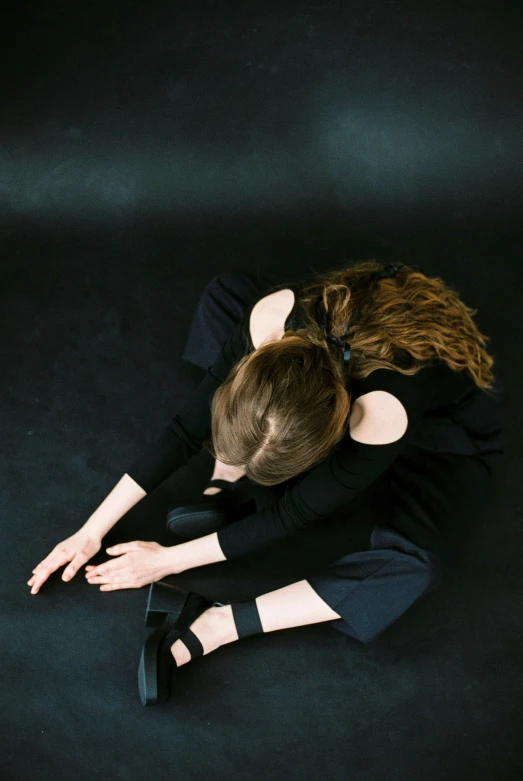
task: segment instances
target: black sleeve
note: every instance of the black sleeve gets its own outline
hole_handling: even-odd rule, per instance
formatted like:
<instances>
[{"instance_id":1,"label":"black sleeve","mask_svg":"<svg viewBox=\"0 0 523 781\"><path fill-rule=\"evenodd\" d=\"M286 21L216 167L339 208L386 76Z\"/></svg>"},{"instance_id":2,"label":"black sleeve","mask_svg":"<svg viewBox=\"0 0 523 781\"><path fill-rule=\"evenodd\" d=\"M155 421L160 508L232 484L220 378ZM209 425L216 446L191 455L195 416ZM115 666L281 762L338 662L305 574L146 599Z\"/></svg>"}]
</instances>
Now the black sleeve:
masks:
<instances>
[{"instance_id":1,"label":"black sleeve","mask_svg":"<svg viewBox=\"0 0 523 781\"><path fill-rule=\"evenodd\" d=\"M405 437L389 445L370 445L357 442L347 435L328 458L310 470L271 507L235 522L218 530L218 541L227 560L255 551L282 540L301 530L308 528L347 504L361 491L371 484L387 467L405 446Z\"/></svg>"},{"instance_id":2,"label":"black sleeve","mask_svg":"<svg viewBox=\"0 0 523 781\"><path fill-rule=\"evenodd\" d=\"M219 355L204 377L196 391L155 440L152 444L145 448L138 459L133 462L125 472L148 493L152 491L170 475L200 451L203 443L211 437L211 404L214 394L220 385L224 382L231 370L241 358L254 349L250 336L249 321L254 302L244 313L240 322L229 339L224 344Z\"/></svg>"},{"instance_id":3,"label":"black sleeve","mask_svg":"<svg viewBox=\"0 0 523 781\"><path fill-rule=\"evenodd\" d=\"M373 390L386 390L400 400L407 412L408 424L404 435L395 442L383 445L364 444L352 439L349 432L325 460L305 473L273 506L228 525L218 531L218 539L226 559L234 558L257 550L282 540L299 531L318 523L331 514L347 505L357 494L372 484L402 451L422 424L424 413L440 397L448 398L459 389L461 380L450 377L444 366L433 369L424 368L413 377L385 369L376 370L367 379L354 383L357 392L353 399Z\"/></svg>"}]
</instances>

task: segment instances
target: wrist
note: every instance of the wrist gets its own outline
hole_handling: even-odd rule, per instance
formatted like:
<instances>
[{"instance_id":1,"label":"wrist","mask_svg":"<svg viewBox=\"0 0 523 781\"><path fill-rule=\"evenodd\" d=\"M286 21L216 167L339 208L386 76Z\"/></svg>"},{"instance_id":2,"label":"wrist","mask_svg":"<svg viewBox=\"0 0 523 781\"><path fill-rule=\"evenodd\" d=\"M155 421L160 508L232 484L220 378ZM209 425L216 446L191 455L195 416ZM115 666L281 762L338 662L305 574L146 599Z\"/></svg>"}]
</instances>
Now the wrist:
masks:
<instances>
[{"instance_id":1,"label":"wrist","mask_svg":"<svg viewBox=\"0 0 523 781\"><path fill-rule=\"evenodd\" d=\"M85 537L87 537L92 540L96 540L102 542L104 534L94 525L90 525L89 523L85 523L78 531L78 533Z\"/></svg>"},{"instance_id":2,"label":"wrist","mask_svg":"<svg viewBox=\"0 0 523 781\"><path fill-rule=\"evenodd\" d=\"M181 565L179 552L175 550L181 546L175 545L164 548L164 556L165 576L179 574L184 571Z\"/></svg>"},{"instance_id":3,"label":"wrist","mask_svg":"<svg viewBox=\"0 0 523 781\"><path fill-rule=\"evenodd\" d=\"M92 538L95 538L101 541L107 532L111 529L114 524L104 523L99 519L91 516L84 524L79 531Z\"/></svg>"}]
</instances>

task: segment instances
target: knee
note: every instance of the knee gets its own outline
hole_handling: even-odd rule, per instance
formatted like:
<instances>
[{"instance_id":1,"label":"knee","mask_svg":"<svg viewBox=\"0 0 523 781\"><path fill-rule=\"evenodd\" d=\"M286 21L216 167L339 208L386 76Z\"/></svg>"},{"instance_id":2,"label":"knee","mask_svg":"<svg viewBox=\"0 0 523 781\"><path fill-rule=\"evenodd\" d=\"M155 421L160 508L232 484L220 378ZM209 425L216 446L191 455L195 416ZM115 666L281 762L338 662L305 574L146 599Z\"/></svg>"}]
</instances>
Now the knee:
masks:
<instances>
[{"instance_id":1,"label":"knee","mask_svg":"<svg viewBox=\"0 0 523 781\"><path fill-rule=\"evenodd\" d=\"M397 557L398 568L393 565L389 573L391 580L386 576L381 585L377 582L377 591L369 591L367 598L362 594L359 603L352 593L347 599L346 606L342 603L337 609L344 622L337 625L337 620L332 623L333 627L353 637L365 645L374 641L421 598L440 586L443 571L440 558L431 552L424 551L421 555Z\"/></svg>"}]
</instances>

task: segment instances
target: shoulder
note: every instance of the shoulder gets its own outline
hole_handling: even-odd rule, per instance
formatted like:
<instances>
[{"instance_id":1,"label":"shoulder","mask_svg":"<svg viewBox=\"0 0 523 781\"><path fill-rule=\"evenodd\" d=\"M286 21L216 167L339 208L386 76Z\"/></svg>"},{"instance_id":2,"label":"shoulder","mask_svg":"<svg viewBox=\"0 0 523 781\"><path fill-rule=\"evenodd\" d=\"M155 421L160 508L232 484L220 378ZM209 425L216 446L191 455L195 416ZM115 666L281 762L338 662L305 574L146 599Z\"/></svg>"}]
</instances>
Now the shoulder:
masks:
<instances>
[{"instance_id":1,"label":"shoulder","mask_svg":"<svg viewBox=\"0 0 523 781\"><path fill-rule=\"evenodd\" d=\"M286 319L294 307L295 295L292 289L285 288L274 292L258 300L252 308L249 320L249 325L251 340L255 349L268 338L282 338Z\"/></svg>"},{"instance_id":2,"label":"shoulder","mask_svg":"<svg viewBox=\"0 0 523 781\"><path fill-rule=\"evenodd\" d=\"M267 295L257 301L253 309L253 311L259 312L273 310L271 311L289 310L293 307L295 300L295 295L292 289L288 288L284 288Z\"/></svg>"},{"instance_id":3,"label":"shoulder","mask_svg":"<svg viewBox=\"0 0 523 781\"><path fill-rule=\"evenodd\" d=\"M353 440L363 443L379 445L392 443L402 438L408 428L408 417L405 407L397 397L387 391L375 390L364 394L354 402L350 418L350 435Z\"/></svg>"}]
</instances>

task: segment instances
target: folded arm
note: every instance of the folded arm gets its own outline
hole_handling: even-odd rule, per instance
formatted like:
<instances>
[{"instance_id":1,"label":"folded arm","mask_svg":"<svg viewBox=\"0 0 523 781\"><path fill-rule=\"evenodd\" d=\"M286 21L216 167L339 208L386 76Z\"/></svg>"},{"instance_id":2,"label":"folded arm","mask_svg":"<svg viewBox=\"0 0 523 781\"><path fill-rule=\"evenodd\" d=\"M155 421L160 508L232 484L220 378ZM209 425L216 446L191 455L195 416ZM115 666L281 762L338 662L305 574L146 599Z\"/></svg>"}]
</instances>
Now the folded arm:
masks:
<instances>
[{"instance_id":1,"label":"folded arm","mask_svg":"<svg viewBox=\"0 0 523 781\"><path fill-rule=\"evenodd\" d=\"M338 448L325 460L309 471L272 506L232 523L215 533L175 546L171 550L173 572L180 572L188 569L238 557L267 547L321 522L326 517L345 506L361 491L373 483L405 446L405 438L386 445L372 445L356 442L348 436Z\"/></svg>"}]
</instances>

